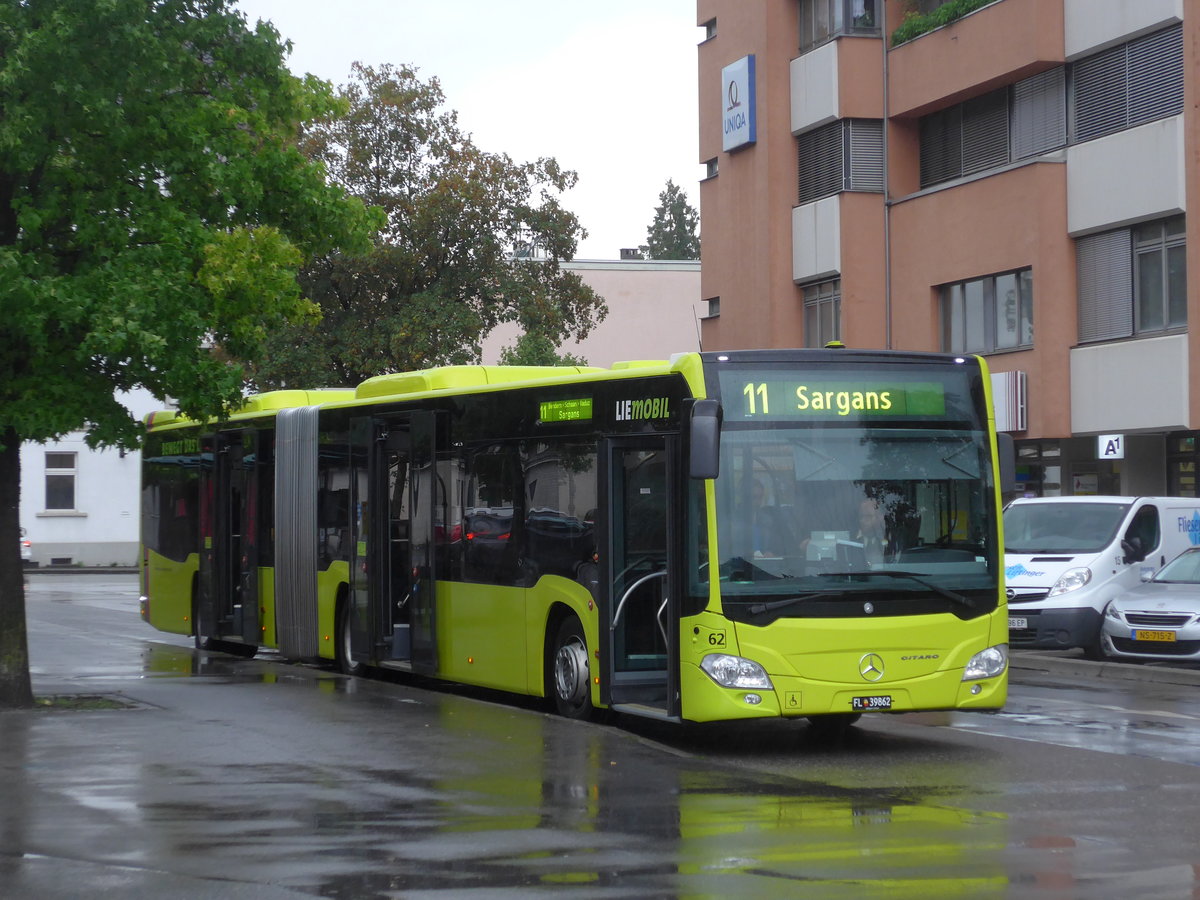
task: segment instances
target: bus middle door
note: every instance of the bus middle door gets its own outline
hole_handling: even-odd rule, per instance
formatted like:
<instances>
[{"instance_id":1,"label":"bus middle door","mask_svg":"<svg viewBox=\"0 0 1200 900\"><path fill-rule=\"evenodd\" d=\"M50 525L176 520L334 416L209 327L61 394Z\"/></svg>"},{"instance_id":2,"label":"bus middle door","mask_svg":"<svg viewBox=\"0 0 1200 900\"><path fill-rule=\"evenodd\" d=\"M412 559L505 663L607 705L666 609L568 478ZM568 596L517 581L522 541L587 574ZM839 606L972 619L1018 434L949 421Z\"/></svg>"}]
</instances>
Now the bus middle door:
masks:
<instances>
[{"instance_id":1,"label":"bus middle door","mask_svg":"<svg viewBox=\"0 0 1200 900\"><path fill-rule=\"evenodd\" d=\"M375 455L369 490L373 515L369 552L375 564L369 567L373 575L371 629L375 644L373 655L382 662L409 663L414 670L431 673L436 670L435 607L433 570L434 492L433 413L424 411L376 422Z\"/></svg>"},{"instance_id":2,"label":"bus middle door","mask_svg":"<svg viewBox=\"0 0 1200 900\"><path fill-rule=\"evenodd\" d=\"M677 719L680 713L678 681L678 592L674 586L676 530L673 520L675 473L670 450L677 437L658 435L608 441L606 470L608 517L604 614L601 618L601 654L606 672L601 698L618 711L658 718Z\"/></svg>"}]
</instances>

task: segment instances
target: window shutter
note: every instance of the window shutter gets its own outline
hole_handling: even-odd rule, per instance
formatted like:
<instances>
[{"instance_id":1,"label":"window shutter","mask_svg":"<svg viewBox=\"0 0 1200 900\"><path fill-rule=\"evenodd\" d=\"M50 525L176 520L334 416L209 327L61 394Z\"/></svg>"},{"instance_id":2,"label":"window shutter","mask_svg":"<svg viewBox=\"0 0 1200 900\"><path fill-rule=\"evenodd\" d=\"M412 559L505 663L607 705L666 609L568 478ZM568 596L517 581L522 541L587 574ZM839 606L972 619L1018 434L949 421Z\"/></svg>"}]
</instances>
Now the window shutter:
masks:
<instances>
[{"instance_id":1,"label":"window shutter","mask_svg":"<svg viewBox=\"0 0 1200 900\"><path fill-rule=\"evenodd\" d=\"M1120 130L1127 120L1126 97L1126 54L1124 46L1118 46L1077 62L1073 68L1073 140L1084 141Z\"/></svg>"},{"instance_id":2,"label":"window shutter","mask_svg":"<svg viewBox=\"0 0 1200 900\"><path fill-rule=\"evenodd\" d=\"M962 173L969 174L1002 165L1009 162L1008 89L1001 89L963 103L962 118Z\"/></svg>"},{"instance_id":3,"label":"window shutter","mask_svg":"<svg viewBox=\"0 0 1200 900\"><path fill-rule=\"evenodd\" d=\"M920 118L920 184L922 188L959 177L962 173L962 105L956 105L945 110Z\"/></svg>"},{"instance_id":4,"label":"window shutter","mask_svg":"<svg viewBox=\"0 0 1200 900\"><path fill-rule=\"evenodd\" d=\"M847 121L849 154L848 176L846 189L856 191L883 192L883 125L882 120L855 119Z\"/></svg>"},{"instance_id":5,"label":"window shutter","mask_svg":"<svg viewBox=\"0 0 1200 900\"><path fill-rule=\"evenodd\" d=\"M1128 46L1128 61L1129 83L1128 103L1129 127L1180 113L1183 109L1184 79L1181 26L1176 26L1131 42Z\"/></svg>"},{"instance_id":6,"label":"window shutter","mask_svg":"<svg viewBox=\"0 0 1200 900\"><path fill-rule=\"evenodd\" d=\"M798 136L797 140L799 177L799 204L808 203L840 192L843 188L843 161L842 122L838 121Z\"/></svg>"},{"instance_id":7,"label":"window shutter","mask_svg":"<svg viewBox=\"0 0 1200 900\"><path fill-rule=\"evenodd\" d=\"M1133 332L1132 238L1128 228L1077 239L1076 250L1079 313L1078 325L1080 342L1107 340L1131 336Z\"/></svg>"},{"instance_id":8,"label":"window shutter","mask_svg":"<svg viewBox=\"0 0 1200 900\"><path fill-rule=\"evenodd\" d=\"M1066 142L1065 67L1060 66L1016 83L1013 88L1012 141L1012 158L1019 159L1033 156L1064 146Z\"/></svg>"}]
</instances>

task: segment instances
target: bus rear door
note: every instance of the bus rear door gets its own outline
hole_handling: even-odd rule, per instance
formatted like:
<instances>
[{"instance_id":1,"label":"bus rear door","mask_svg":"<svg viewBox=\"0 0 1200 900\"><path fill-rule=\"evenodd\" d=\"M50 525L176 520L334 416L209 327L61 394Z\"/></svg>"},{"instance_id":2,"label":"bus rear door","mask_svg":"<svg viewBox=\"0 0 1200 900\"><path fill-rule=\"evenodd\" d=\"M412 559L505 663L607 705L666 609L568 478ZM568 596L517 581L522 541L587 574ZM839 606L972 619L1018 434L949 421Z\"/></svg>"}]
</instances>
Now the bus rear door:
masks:
<instances>
[{"instance_id":1,"label":"bus rear door","mask_svg":"<svg viewBox=\"0 0 1200 900\"><path fill-rule=\"evenodd\" d=\"M242 429L205 436L202 446L204 458L201 480L201 493L205 507L200 562L200 589L197 601L195 628L198 647L208 647L215 641L221 644L220 649L229 649L221 639L231 639L247 648L256 648L261 640L259 608L257 540L260 484L258 458L259 433L254 429Z\"/></svg>"}]
</instances>

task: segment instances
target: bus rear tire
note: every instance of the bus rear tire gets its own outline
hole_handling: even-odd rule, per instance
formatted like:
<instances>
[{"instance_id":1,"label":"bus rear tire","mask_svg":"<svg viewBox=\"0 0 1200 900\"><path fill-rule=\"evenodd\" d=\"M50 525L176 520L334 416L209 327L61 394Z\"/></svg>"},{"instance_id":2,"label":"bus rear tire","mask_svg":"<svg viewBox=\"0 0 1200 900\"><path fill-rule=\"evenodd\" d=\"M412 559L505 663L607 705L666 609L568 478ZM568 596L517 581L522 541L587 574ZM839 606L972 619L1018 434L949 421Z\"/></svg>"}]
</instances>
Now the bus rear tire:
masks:
<instances>
[{"instance_id":1,"label":"bus rear tire","mask_svg":"<svg viewBox=\"0 0 1200 900\"><path fill-rule=\"evenodd\" d=\"M552 647L550 666L549 686L556 712L563 717L574 719L586 719L592 715L591 684L588 650L581 623L573 614L560 621Z\"/></svg>"},{"instance_id":2,"label":"bus rear tire","mask_svg":"<svg viewBox=\"0 0 1200 900\"><path fill-rule=\"evenodd\" d=\"M341 596L337 605L337 621L335 650L337 668L344 674L351 676L358 676L363 674L365 667L363 663L354 659L352 654L351 635L351 604L347 597Z\"/></svg>"}]
</instances>

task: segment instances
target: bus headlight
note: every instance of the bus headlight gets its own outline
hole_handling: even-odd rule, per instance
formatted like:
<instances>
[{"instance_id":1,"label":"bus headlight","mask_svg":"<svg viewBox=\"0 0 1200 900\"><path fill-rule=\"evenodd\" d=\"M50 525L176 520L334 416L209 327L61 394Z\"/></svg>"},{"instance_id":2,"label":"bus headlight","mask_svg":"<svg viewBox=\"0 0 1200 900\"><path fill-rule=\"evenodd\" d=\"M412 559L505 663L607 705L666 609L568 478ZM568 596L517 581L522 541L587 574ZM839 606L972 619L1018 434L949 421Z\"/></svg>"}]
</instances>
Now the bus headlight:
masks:
<instances>
[{"instance_id":1,"label":"bus headlight","mask_svg":"<svg viewBox=\"0 0 1200 900\"><path fill-rule=\"evenodd\" d=\"M719 685L729 688L760 689L769 690L774 689L771 680L761 665L748 659L727 654L711 654L704 657L700 664L702 669Z\"/></svg>"},{"instance_id":2,"label":"bus headlight","mask_svg":"<svg viewBox=\"0 0 1200 900\"><path fill-rule=\"evenodd\" d=\"M1072 591L1084 586L1091 581L1092 574L1089 568L1075 568L1068 570L1062 574L1048 592L1050 597Z\"/></svg>"},{"instance_id":3,"label":"bus headlight","mask_svg":"<svg viewBox=\"0 0 1200 900\"><path fill-rule=\"evenodd\" d=\"M993 677L1002 674L1007 666L1008 644L1000 644L986 649L976 654L970 659L965 668L962 680L967 681Z\"/></svg>"}]
</instances>

